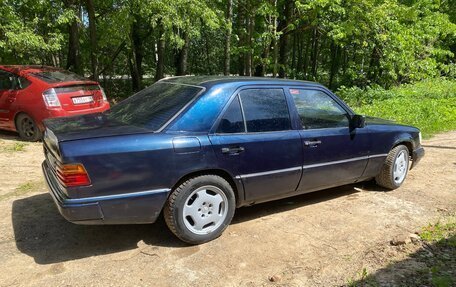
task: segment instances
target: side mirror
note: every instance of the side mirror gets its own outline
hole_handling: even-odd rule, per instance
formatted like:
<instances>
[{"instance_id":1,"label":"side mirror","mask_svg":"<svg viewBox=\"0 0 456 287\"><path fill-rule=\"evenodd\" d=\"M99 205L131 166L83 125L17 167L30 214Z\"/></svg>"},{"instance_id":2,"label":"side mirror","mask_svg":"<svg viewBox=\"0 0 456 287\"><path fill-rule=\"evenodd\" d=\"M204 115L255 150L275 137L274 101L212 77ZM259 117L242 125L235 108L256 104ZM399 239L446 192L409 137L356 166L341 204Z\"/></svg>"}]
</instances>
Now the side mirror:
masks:
<instances>
[{"instance_id":1,"label":"side mirror","mask_svg":"<svg viewBox=\"0 0 456 287\"><path fill-rule=\"evenodd\" d=\"M356 114L352 116L351 121L351 125L353 129L358 128L364 128L365 126L365 116Z\"/></svg>"}]
</instances>

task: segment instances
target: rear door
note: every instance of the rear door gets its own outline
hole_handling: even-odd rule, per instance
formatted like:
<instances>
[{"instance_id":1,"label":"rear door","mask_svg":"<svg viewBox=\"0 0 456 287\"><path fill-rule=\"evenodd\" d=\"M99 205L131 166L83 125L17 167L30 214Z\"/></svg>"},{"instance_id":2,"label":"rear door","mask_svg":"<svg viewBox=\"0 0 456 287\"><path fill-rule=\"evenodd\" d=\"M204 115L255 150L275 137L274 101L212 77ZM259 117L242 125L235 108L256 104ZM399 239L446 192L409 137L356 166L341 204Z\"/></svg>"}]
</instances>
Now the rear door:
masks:
<instances>
[{"instance_id":1,"label":"rear door","mask_svg":"<svg viewBox=\"0 0 456 287\"><path fill-rule=\"evenodd\" d=\"M302 151L299 131L292 129L287 99L282 88L248 88L242 90L231 100L219 121L214 134L210 135L210 139L221 166L235 175L244 185L246 201L254 202L281 197L287 194L295 192L301 175Z\"/></svg>"},{"instance_id":2,"label":"rear door","mask_svg":"<svg viewBox=\"0 0 456 287\"><path fill-rule=\"evenodd\" d=\"M368 160L370 142L367 128L351 129L350 124L351 113L333 97L330 93L323 89L313 88L293 88L289 90L300 118L302 127L299 132L302 139L303 163L303 174L297 192L306 192L354 182L362 176Z\"/></svg>"}]
</instances>

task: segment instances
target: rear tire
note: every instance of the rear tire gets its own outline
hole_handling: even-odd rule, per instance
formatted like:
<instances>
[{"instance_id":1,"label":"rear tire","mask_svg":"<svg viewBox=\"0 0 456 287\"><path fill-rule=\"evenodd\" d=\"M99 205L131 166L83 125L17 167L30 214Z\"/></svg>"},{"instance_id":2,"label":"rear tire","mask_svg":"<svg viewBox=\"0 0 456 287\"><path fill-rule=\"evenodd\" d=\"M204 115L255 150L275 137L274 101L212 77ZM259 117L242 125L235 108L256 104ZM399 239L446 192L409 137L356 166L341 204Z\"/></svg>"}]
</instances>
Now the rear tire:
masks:
<instances>
[{"instance_id":1,"label":"rear tire","mask_svg":"<svg viewBox=\"0 0 456 287\"><path fill-rule=\"evenodd\" d=\"M22 140L34 142L40 140L42 137L42 133L36 124L36 123L29 115L25 114L21 114L17 117L16 122L16 127L20 137Z\"/></svg>"},{"instance_id":2,"label":"rear tire","mask_svg":"<svg viewBox=\"0 0 456 287\"><path fill-rule=\"evenodd\" d=\"M165 221L170 230L180 239L185 242L191 244L201 244L212 240L220 236L232 220L235 210L235 196L231 185L224 179L215 175L204 175L188 179L176 188L171 194L164 208L164 215Z\"/></svg>"},{"instance_id":3,"label":"rear tire","mask_svg":"<svg viewBox=\"0 0 456 287\"><path fill-rule=\"evenodd\" d=\"M393 190L399 188L405 180L409 167L409 151L407 147L403 145L398 145L389 152L384 164L379 174L375 178L376 183L381 186L390 190Z\"/></svg>"}]
</instances>

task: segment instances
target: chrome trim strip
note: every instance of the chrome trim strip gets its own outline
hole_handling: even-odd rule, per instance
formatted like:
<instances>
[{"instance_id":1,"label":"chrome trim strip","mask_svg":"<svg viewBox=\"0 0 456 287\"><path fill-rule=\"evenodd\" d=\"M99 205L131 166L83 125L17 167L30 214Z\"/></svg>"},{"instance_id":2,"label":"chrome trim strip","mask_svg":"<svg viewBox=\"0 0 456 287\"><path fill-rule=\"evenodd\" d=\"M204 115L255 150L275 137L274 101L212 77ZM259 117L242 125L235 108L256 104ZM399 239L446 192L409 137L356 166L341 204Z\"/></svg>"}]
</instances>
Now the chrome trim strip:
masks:
<instances>
[{"instance_id":1,"label":"chrome trim strip","mask_svg":"<svg viewBox=\"0 0 456 287\"><path fill-rule=\"evenodd\" d=\"M158 189L154 190L144 191L139 192L129 193L118 194L102 196L90 197L74 199L67 198L63 199L63 204L81 204L92 203L97 201L101 201L118 199L122 199L135 197L151 195L153 194L169 192L172 189Z\"/></svg>"},{"instance_id":2,"label":"chrome trim strip","mask_svg":"<svg viewBox=\"0 0 456 287\"><path fill-rule=\"evenodd\" d=\"M234 178L239 179L240 179L252 177L268 175L280 173L300 170L303 168L300 166L298 167L294 167L285 169L275 170L263 172L254 173L242 175L239 175Z\"/></svg>"},{"instance_id":3,"label":"chrome trim strip","mask_svg":"<svg viewBox=\"0 0 456 287\"><path fill-rule=\"evenodd\" d=\"M304 165L302 169L306 169L318 167L330 165L343 163L355 161L367 159L370 157L366 156L362 156L364 157L359 157L342 160L327 162L315 164L308 165Z\"/></svg>"},{"instance_id":4,"label":"chrome trim strip","mask_svg":"<svg viewBox=\"0 0 456 287\"><path fill-rule=\"evenodd\" d=\"M381 157L385 157L389 154L378 154L374 155L370 155L369 158Z\"/></svg>"},{"instance_id":5,"label":"chrome trim strip","mask_svg":"<svg viewBox=\"0 0 456 287\"><path fill-rule=\"evenodd\" d=\"M319 167L349 162L368 159L371 158L381 157L385 157L389 154L377 154L375 155L365 156L348 159L328 162L308 165L304 165L301 167L296 167L284 169L261 172L242 175L235 176L236 179L240 179L252 177L261 176L280 173L293 171L302 169L306 169Z\"/></svg>"}]
</instances>

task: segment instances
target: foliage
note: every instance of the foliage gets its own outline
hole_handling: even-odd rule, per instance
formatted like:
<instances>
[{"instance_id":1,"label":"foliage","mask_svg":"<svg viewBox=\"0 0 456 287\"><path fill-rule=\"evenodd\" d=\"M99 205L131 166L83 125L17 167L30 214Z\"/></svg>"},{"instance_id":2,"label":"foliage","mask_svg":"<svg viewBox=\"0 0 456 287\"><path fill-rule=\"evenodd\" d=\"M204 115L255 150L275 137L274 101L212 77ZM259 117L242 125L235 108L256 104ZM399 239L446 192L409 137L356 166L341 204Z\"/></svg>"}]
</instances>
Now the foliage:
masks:
<instances>
[{"instance_id":1,"label":"foliage","mask_svg":"<svg viewBox=\"0 0 456 287\"><path fill-rule=\"evenodd\" d=\"M456 25L455 1L423 0L292 0L260 0L178 0L174 1L152 0L0 0L0 63L5 64L42 64L60 66L98 79L98 74L109 83L111 78L122 76L132 79L132 89L137 90L152 78L176 74L222 74L227 57L231 74L264 76L268 75L320 81L333 88L343 85L365 87L378 85L386 88L431 77L444 76L455 79ZM116 94L115 85L106 89ZM165 44L162 56L160 43ZM225 50L226 42L232 49ZM95 16L90 20L89 12ZM229 6L233 13L228 13Z\"/></svg>"},{"instance_id":2,"label":"foliage","mask_svg":"<svg viewBox=\"0 0 456 287\"><path fill-rule=\"evenodd\" d=\"M452 130L456 129L456 81L441 78L426 80L412 84L407 84L387 90L377 86L364 89L353 87L350 88L342 87L338 90L338 95L346 101L357 112L363 114L395 120L401 123L419 127L426 138L438 132Z\"/></svg>"}]
</instances>

